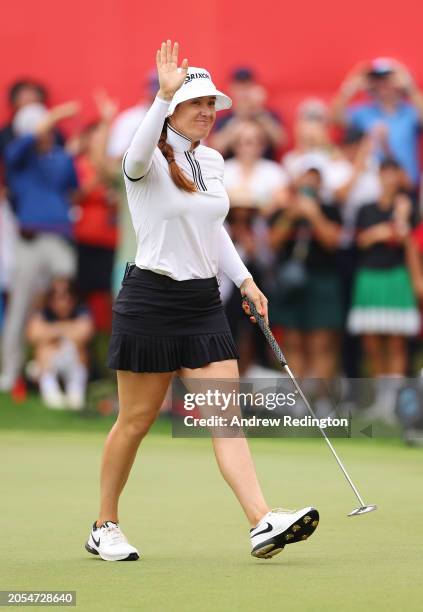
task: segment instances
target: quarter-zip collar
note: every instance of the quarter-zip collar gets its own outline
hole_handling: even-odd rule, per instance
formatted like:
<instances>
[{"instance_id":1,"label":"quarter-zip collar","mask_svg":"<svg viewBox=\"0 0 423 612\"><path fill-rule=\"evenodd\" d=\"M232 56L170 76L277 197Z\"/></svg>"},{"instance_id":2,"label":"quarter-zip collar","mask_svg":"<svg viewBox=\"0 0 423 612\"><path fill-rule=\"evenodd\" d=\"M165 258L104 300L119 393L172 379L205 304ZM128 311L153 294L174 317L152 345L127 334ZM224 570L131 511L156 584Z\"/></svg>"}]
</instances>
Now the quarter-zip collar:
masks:
<instances>
[{"instance_id":1,"label":"quarter-zip collar","mask_svg":"<svg viewBox=\"0 0 423 612\"><path fill-rule=\"evenodd\" d=\"M178 131L172 126L168 122L167 127L167 135L166 139L168 143L172 146L175 151L184 152L190 150L192 145L192 141L187 137L182 134Z\"/></svg>"}]
</instances>

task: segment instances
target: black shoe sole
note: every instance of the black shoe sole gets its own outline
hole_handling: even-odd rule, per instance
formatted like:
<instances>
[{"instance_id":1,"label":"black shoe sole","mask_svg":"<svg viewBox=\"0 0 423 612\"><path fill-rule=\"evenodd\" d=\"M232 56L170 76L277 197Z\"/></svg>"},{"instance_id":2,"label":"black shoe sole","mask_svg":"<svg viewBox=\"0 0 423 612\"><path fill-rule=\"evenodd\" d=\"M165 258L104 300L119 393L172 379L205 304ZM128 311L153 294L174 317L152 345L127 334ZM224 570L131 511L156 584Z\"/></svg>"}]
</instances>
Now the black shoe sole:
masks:
<instances>
[{"instance_id":1,"label":"black shoe sole","mask_svg":"<svg viewBox=\"0 0 423 612\"><path fill-rule=\"evenodd\" d=\"M313 508L296 521L287 529L279 534L272 537L256 546L252 551L251 555L257 558L269 559L281 552L286 544L290 544L306 540L314 532L318 525L319 521L319 514L317 510Z\"/></svg>"},{"instance_id":2,"label":"black shoe sole","mask_svg":"<svg viewBox=\"0 0 423 612\"><path fill-rule=\"evenodd\" d=\"M139 555L136 553L131 553L124 559L117 560L120 561L134 561L139 559ZM99 556L99 553L86 542L85 545L85 549L90 553Z\"/></svg>"}]
</instances>

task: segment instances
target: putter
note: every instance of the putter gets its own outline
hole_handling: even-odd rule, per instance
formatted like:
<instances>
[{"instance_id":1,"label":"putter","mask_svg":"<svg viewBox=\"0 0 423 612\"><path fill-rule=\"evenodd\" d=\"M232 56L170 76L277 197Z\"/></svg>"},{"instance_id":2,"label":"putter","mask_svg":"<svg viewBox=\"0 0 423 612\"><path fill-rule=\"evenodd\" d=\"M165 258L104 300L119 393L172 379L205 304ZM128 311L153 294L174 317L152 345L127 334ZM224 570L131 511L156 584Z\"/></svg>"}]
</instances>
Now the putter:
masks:
<instances>
[{"instance_id":1,"label":"putter","mask_svg":"<svg viewBox=\"0 0 423 612\"><path fill-rule=\"evenodd\" d=\"M266 323L263 316L259 314L253 302L245 296L241 299L246 302L250 310L251 315L255 318L260 328L278 360L292 381L297 391L313 418L317 418L313 410L298 384L288 365L285 357L282 351L269 327ZM347 516L357 516L377 510L377 505L366 505L363 500L347 472L343 464L335 450L331 442L323 429L319 425L319 430L324 438L355 495L360 503L360 506L351 511Z\"/></svg>"}]
</instances>

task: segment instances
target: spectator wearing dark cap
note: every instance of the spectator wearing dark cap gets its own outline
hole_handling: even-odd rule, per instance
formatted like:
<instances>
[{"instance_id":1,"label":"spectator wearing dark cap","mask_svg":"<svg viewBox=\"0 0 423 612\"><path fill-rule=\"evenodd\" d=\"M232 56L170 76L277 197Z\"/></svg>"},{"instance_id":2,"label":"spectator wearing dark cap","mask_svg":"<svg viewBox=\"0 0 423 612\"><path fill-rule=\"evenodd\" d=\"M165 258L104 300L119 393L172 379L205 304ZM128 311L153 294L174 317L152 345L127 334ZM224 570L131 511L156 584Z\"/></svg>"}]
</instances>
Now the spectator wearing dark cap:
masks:
<instances>
[{"instance_id":1,"label":"spectator wearing dark cap","mask_svg":"<svg viewBox=\"0 0 423 612\"><path fill-rule=\"evenodd\" d=\"M233 146L239 123L246 120L253 120L260 124L264 132L266 140L266 146L264 157L275 160L277 150L285 144L287 139L286 133L281 120L277 113L265 107L267 95L263 86L258 83L255 75L251 69L246 67L240 67L233 71L229 88L233 104L230 112L215 122L215 130L210 139L210 146L216 149L226 158L233 157Z\"/></svg>"},{"instance_id":2,"label":"spectator wearing dark cap","mask_svg":"<svg viewBox=\"0 0 423 612\"><path fill-rule=\"evenodd\" d=\"M416 85L408 69L397 61L389 58L377 58L371 62L358 65L345 79L332 104L332 118L339 123L353 126L367 133L378 124L384 126L388 145L392 155L405 170L413 187L417 187L419 180L418 135L423 119L423 95ZM367 101L349 105L356 94L365 91L369 97ZM383 152L379 150L378 155L383 158Z\"/></svg>"}]
</instances>

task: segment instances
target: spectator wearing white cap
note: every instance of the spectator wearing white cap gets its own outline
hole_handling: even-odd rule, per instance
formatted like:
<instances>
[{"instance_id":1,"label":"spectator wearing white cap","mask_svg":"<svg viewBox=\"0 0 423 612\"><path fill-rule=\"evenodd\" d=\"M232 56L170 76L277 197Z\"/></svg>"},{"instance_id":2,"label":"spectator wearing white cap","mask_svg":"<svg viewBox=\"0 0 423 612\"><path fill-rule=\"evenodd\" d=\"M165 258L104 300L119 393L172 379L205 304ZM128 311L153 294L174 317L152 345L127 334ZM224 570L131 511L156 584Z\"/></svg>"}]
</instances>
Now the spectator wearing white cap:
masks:
<instances>
[{"instance_id":1,"label":"spectator wearing white cap","mask_svg":"<svg viewBox=\"0 0 423 612\"><path fill-rule=\"evenodd\" d=\"M387 141L391 154L406 171L412 186L417 187L419 180L418 137L423 118L423 96L408 69L396 60L389 58L376 58L370 62L361 63L346 77L332 103L331 113L332 119L343 125L351 125L367 133L376 125L384 125L386 132ZM368 93L369 100L350 105L355 95L362 92ZM383 157L385 152L378 150L378 156Z\"/></svg>"},{"instance_id":2,"label":"spectator wearing white cap","mask_svg":"<svg viewBox=\"0 0 423 612\"><path fill-rule=\"evenodd\" d=\"M73 276L75 269L75 255L69 242L72 236L72 224L70 215L71 195L77 188L77 178L72 158L62 147L56 144L53 128L62 119L75 114L79 108L76 103L70 102L49 110L42 104L36 103L25 106L16 113L13 122L13 129L17 137L5 148L5 158L8 181L13 193L19 229L14 266L14 279L8 302L1 346L2 368L0 379L0 390L11 390L20 373L23 359L23 329L30 305L36 291L43 288L53 276Z\"/></svg>"}]
</instances>

